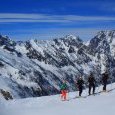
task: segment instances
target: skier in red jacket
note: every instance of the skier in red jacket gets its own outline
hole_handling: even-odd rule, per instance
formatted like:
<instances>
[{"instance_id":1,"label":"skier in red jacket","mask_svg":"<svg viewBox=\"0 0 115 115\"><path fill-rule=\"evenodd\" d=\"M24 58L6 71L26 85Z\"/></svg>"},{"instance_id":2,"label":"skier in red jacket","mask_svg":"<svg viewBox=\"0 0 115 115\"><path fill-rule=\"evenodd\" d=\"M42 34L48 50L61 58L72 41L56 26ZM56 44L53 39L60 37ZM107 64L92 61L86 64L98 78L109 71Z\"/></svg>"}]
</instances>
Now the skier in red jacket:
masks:
<instances>
[{"instance_id":1,"label":"skier in red jacket","mask_svg":"<svg viewBox=\"0 0 115 115\"><path fill-rule=\"evenodd\" d=\"M67 100L67 91L68 93L67 88L66 80L64 80L62 85L61 86L61 100Z\"/></svg>"}]
</instances>

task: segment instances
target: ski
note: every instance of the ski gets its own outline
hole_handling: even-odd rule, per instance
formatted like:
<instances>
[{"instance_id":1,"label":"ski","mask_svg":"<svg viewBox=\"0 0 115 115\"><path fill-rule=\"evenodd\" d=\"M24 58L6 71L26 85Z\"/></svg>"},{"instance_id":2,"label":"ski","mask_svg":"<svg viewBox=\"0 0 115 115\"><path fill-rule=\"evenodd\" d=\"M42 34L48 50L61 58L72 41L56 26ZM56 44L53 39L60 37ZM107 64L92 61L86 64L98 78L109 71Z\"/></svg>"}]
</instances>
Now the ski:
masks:
<instances>
[{"instance_id":1,"label":"ski","mask_svg":"<svg viewBox=\"0 0 115 115\"><path fill-rule=\"evenodd\" d=\"M115 90L115 88L111 89L106 91L108 92L112 92L111 91Z\"/></svg>"},{"instance_id":2,"label":"ski","mask_svg":"<svg viewBox=\"0 0 115 115\"><path fill-rule=\"evenodd\" d=\"M75 97L68 99L71 100L79 98L87 98L87 96L75 96Z\"/></svg>"}]
</instances>

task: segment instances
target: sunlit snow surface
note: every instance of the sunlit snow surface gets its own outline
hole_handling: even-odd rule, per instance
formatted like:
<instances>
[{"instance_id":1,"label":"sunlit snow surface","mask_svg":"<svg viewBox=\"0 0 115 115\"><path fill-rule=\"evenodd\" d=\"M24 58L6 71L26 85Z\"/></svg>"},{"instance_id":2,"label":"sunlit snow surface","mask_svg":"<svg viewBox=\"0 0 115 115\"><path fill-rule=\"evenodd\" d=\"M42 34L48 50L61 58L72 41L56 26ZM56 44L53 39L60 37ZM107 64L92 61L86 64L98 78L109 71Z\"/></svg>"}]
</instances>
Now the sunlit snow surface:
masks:
<instances>
[{"instance_id":1,"label":"sunlit snow surface","mask_svg":"<svg viewBox=\"0 0 115 115\"><path fill-rule=\"evenodd\" d=\"M59 95L53 96L47 96L35 98L31 98L21 99L10 101L7 102L2 99L0 102L0 115L115 115L115 90L112 90L112 91L108 93L104 93L104 92L99 95L94 96L90 96L86 98L79 98L73 99L77 94L78 96L78 92L69 93L68 95L69 101L61 101ZM115 84L112 84L107 87L108 90L112 88L113 89L115 88ZM84 90L83 95L84 96L86 96L87 90ZM103 89L101 88L103 87L98 88L100 89L96 88L96 92Z\"/></svg>"}]
</instances>

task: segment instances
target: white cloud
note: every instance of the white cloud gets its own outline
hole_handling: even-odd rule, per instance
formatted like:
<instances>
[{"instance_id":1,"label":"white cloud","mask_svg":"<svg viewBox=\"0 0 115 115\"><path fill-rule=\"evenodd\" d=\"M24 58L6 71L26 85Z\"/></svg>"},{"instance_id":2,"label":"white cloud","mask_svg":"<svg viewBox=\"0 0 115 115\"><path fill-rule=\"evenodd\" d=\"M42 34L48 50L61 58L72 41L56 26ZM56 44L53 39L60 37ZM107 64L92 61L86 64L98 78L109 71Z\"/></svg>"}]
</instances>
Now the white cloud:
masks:
<instances>
[{"instance_id":1,"label":"white cloud","mask_svg":"<svg viewBox=\"0 0 115 115\"><path fill-rule=\"evenodd\" d=\"M115 21L115 17L111 17L99 16L86 16L70 15L53 15L37 14L23 14L19 13L21 14L13 13L0 13L0 23L4 23L9 22L13 23L14 22L51 22L49 23L54 22L59 22L59 23L63 22L67 23L65 22L70 22L85 21Z\"/></svg>"},{"instance_id":2,"label":"white cloud","mask_svg":"<svg viewBox=\"0 0 115 115\"><path fill-rule=\"evenodd\" d=\"M32 22L34 23L39 22L51 22L49 23L58 22L58 23L61 22L59 23L66 22L70 22L67 20L55 20L57 19L53 20L54 19L50 20L40 19L42 20L38 19L39 20L30 19L0 19L0 23L6 23L4 22L8 23L11 22L9 23L18 22L29 22L27 23Z\"/></svg>"}]
</instances>

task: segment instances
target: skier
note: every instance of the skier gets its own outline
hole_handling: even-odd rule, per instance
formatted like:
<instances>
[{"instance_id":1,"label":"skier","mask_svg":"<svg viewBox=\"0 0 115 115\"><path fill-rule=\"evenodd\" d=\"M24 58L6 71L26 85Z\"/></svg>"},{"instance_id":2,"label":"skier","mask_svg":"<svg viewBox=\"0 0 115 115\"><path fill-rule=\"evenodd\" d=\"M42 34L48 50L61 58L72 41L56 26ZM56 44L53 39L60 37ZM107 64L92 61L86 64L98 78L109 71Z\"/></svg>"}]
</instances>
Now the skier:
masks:
<instances>
[{"instance_id":1,"label":"skier","mask_svg":"<svg viewBox=\"0 0 115 115\"><path fill-rule=\"evenodd\" d=\"M67 94L68 90L67 92L67 86L66 82L68 81L64 80L62 85L61 86L61 100L65 100L63 101L67 100Z\"/></svg>"},{"instance_id":2,"label":"skier","mask_svg":"<svg viewBox=\"0 0 115 115\"><path fill-rule=\"evenodd\" d=\"M107 72L106 70L105 73L102 74L102 81L103 87L103 91L106 92L106 87L109 77L108 73Z\"/></svg>"},{"instance_id":3,"label":"skier","mask_svg":"<svg viewBox=\"0 0 115 115\"><path fill-rule=\"evenodd\" d=\"M88 79L89 87L89 95L91 95L91 90L93 87L93 94L95 94L95 85L96 81L92 73L91 73Z\"/></svg>"},{"instance_id":4,"label":"skier","mask_svg":"<svg viewBox=\"0 0 115 115\"><path fill-rule=\"evenodd\" d=\"M81 96L83 89L84 80L81 78L83 77L79 77L77 81L77 86L79 90L79 95L81 98Z\"/></svg>"}]
</instances>

